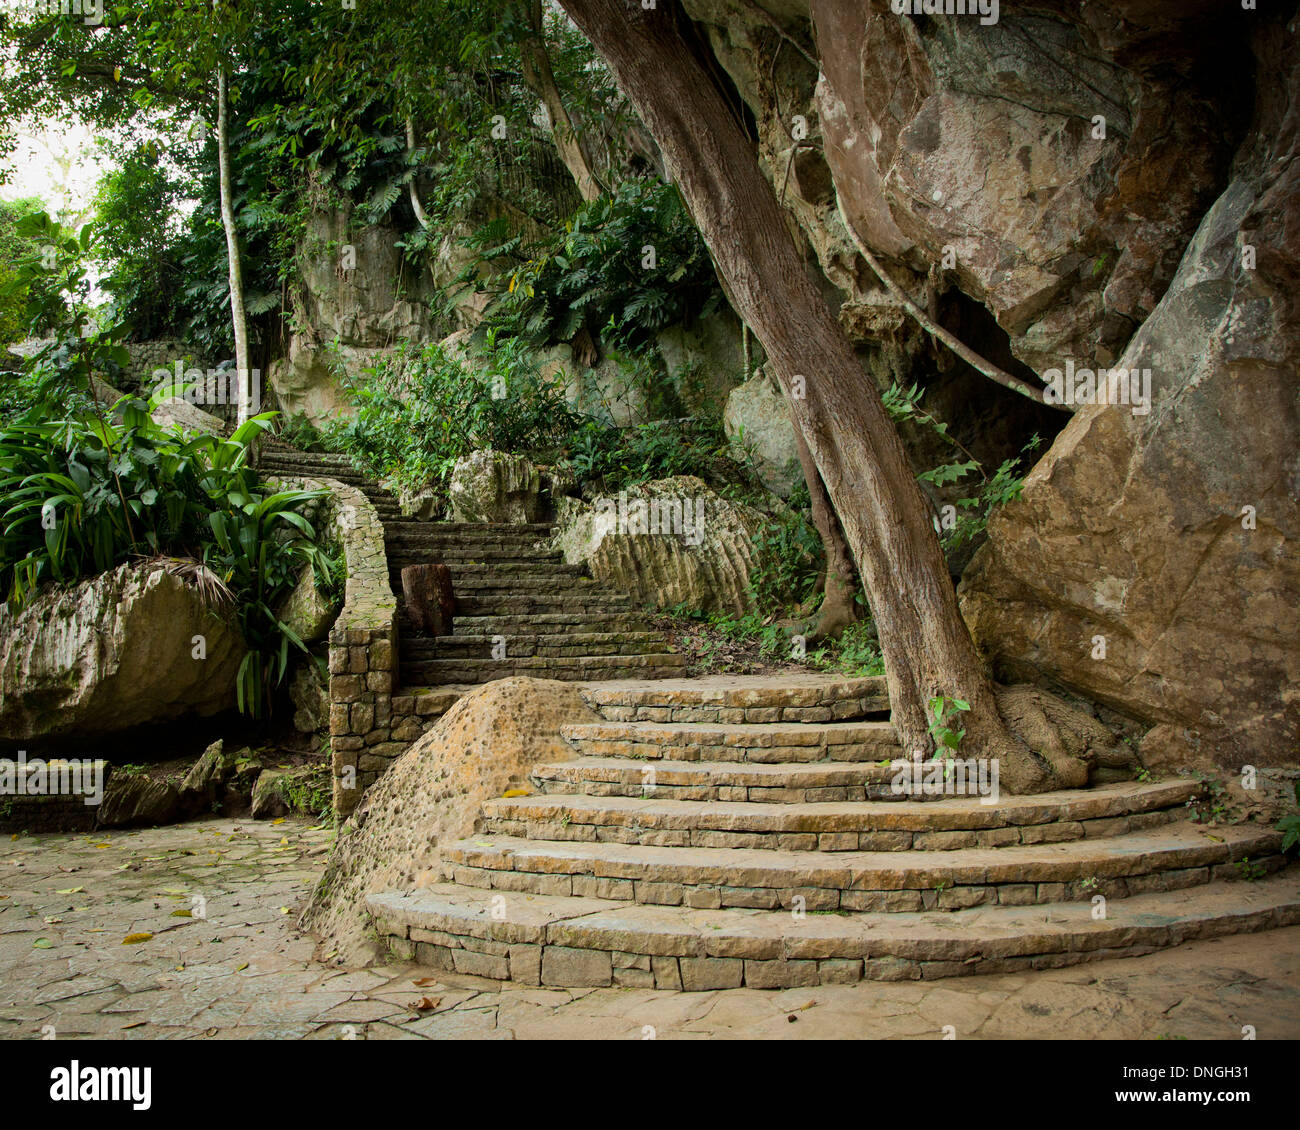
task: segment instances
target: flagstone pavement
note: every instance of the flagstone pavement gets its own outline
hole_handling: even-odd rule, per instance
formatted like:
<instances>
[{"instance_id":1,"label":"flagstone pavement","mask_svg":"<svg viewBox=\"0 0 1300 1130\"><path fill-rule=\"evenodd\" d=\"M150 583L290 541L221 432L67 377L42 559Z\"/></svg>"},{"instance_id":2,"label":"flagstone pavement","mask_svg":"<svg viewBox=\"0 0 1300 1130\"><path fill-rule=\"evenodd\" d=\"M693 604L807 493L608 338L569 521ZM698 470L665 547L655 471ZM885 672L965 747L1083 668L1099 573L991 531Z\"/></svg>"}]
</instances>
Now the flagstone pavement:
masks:
<instances>
[{"instance_id":1,"label":"flagstone pavement","mask_svg":"<svg viewBox=\"0 0 1300 1130\"><path fill-rule=\"evenodd\" d=\"M492 1039L911 1038L1240 1039L1249 1026L1259 1039L1300 1039L1300 927L1193 943L1166 952L1036 973L772 991L742 989L697 993L609 988L564 990L512 986L381 959L368 968L346 969L313 961L314 942L295 928L296 915L323 866L334 832L307 822L210 819L156 829L110 833L4 837L0 842L0 1038L245 1039Z\"/></svg>"}]
</instances>

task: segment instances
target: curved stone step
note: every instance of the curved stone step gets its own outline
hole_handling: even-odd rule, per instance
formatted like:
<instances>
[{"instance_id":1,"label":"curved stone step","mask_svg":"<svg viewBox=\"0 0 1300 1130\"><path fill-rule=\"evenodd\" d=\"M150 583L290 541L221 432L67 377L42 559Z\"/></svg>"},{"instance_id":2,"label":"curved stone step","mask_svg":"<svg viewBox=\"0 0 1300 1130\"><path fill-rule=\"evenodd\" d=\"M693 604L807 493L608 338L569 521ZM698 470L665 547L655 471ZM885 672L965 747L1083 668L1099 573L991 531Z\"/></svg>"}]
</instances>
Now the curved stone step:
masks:
<instances>
[{"instance_id":1,"label":"curved stone step","mask_svg":"<svg viewBox=\"0 0 1300 1130\"><path fill-rule=\"evenodd\" d=\"M654 797L690 801L751 801L782 804L879 800L902 801L891 790L892 771L889 762L817 762L804 764L706 761L659 761L639 763L630 758L582 758L571 761L535 764L529 774L532 781L544 794L577 793L594 796Z\"/></svg>"},{"instance_id":2,"label":"curved stone step","mask_svg":"<svg viewBox=\"0 0 1300 1130\"><path fill-rule=\"evenodd\" d=\"M999 847L1121 835L1184 819L1186 803L1201 791L1198 783L1172 782L1161 784L1126 783L1038 796L1004 796L992 805L970 796L924 803L860 802L783 805L743 802L703 805L695 802L645 798L550 795L493 799L484 804L481 831L484 837L502 836L559 841L613 842L649 845L800 851L948 851L972 847Z\"/></svg>"},{"instance_id":3,"label":"curved stone step","mask_svg":"<svg viewBox=\"0 0 1300 1130\"><path fill-rule=\"evenodd\" d=\"M889 710L888 691L883 676L827 680L824 676L784 673L778 676L724 676L669 681L659 686L630 684L584 689L584 697L597 712L610 721L641 721L739 724L749 722L827 722Z\"/></svg>"},{"instance_id":4,"label":"curved stone step","mask_svg":"<svg viewBox=\"0 0 1300 1130\"><path fill-rule=\"evenodd\" d=\"M1139 895L1108 903L1101 918L1089 902L1032 907L983 907L944 914L812 914L636 905L597 899L490 892L444 884L406 893L384 891L365 900L381 935L397 955L438 969L556 988L617 986L666 989L781 988L872 980L897 981L1052 968L1109 957L1136 955L1194 940L1300 924L1300 868L1293 867L1270 879Z\"/></svg>"},{"instance_id":5,"label":"curved stone step","mask_svg":"<svg viewBox=\"0 0 1300 1130\"><path fill-rule=\"evenodd\" d=\"M403 638L400 649L403 662L440 658L493 658L493 651L498 642L504 642L504 657L593 656L669 653L670 645L661 633L649 632L632 633L578 632L576 633L489 636L481 635L461 635Z\"/></svg>"},{"instance_id":6,"label":"curved stone step","mask_svg":"<svg viewBox=\"0 0 1300 1130\"><path fill-rule=\"evenodd\" d=\"M535 841L510 837L471 838L449 845L444 852L444 876L462 885L543 894L569 894L668 905L902 912L986 905L1029 905L1090 899L1095 893L1114 900L1138 893L1206 884L1213 878L1237 878L1236 862L1247 857L1267 871L1283 866L1279 835L1271 830L1235 825L1208 830L1186 822L1111 838L993 848L963 848L944 852L922 851L862 852L752 851L718 848L658 847L611 843Z\"/></svg>"},{"instance_id":7,"label":"curved stone step","mask_svg":"<svg viewBox=\"0 0 1300 1130\"><path fill-rule=\"evenodd\" d=\"M735 708L756 721L727 724L688 722L611 722L562 725L560 734L584 755L594 757L625 757L650 760L697 761L809 762L825 760L874 761L903 756L891 723L887 721L851 721L836 723L762 722L760 718L781 708L772 707Z\"/></svg>"},{"instance_id":8,"label":"curved stone step","mask_svg":"<svg viewBox=\"0 0 1300 1130\"><path fill-rule=\"evenodd\" d=\"M457 615L453 626L455 633L487 635L520 633L543 627L578 630L585 626L595 626L588 630L600 630L607 626L607 630L649 630L643 614L638 612L614 613L579 611L562 611L548 613L477 616Z\"/></svg>"},{"instance_id":9,"label":"curved stone step","mask_svg":"<svg viewBox=\"0 0 1300 1130\"><path fill-rule=\"evenodd\" d=\"M631 655L532 657L505 658L501 660L460 658L403 661L400 666L402 682L435 685L462 683L480 683L513 676L521 676L568 681L585 681L626 678L654 678L659 671L670 677L684 666L686 660L679 653L632 654Z\"/></svg>"}]
</instances>

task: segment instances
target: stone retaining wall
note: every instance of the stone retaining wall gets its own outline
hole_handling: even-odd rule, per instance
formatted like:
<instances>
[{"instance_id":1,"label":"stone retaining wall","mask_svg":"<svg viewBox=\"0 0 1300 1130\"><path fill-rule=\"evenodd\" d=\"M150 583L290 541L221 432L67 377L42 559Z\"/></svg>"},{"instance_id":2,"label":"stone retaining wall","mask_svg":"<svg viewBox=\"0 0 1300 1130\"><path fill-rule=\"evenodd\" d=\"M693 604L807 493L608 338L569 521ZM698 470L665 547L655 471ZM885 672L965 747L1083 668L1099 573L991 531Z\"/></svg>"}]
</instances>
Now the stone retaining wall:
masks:
<instances>
[{"instance_id":1,"label":"stone retaining wall","mask_svg":"<svg viewBox=\"0 0 1300 1130\"><path fill-rule=\"evenodd\" d=\"M330 478L276 477L269 480L291 489L328 489L332 492L326 512L343 549L347 577L344 604L329 634L329 724L333 777L333 802L340 817L352 812L363 793L422 730L415 720L414 699L401 700L402 715L394 717L393 698L397 650L397 601L390 588L383 527L375 509L359 489Z\"/></svg>"}]
</instances>

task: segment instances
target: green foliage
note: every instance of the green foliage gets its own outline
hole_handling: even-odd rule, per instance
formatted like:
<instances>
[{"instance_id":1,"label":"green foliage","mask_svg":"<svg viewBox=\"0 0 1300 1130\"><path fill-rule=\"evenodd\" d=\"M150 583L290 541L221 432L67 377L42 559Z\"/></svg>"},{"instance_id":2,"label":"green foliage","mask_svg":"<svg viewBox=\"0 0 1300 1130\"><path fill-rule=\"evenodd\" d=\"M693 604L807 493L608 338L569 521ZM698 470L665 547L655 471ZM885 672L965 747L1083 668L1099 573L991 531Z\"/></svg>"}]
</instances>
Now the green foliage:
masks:
<instances>
[{"instance_id":1,"label":"green foliage","mask_svg":"<svg viewBox=\"0 0 1300 1130\"><path fill-rule=\"evenodd\" d=\"M521 337L536 345L573 340L581 331L615 349L632 350L647 344L660 329L710 313L722 298L706 248L675 187L646 179L633 179L576 211L563 233L527 246L520 235L511 236L507 219L495 220L479 229L467 243L477 254L461 281L477 278L486 267L496 272L480 287L495 295L486 318L505 335Z\"/></svg>"},{"instance_id":2,"label":"green foliage","mask_svg":"<svg viewBox=\"0 0 1300 1130\"><path fill-rule=\"evenodd\" d=\"M0 200L0 347L25 338L28 328L26 312L31 278L18 282L17 264L20 260L32 259L39 255L40 249L33 236L19 234L19 223L27 217L44 212L43 203L35 198L24 198L13 201Z\"/></svg>"},{"instance_id":3,"label":"green foliage","mask_svg":"<svg viewBox=\"0 0 1300 1130\"><path fill-rule=\"evenodd\" d=\"M884 662L879 647L875 626L871 620L864 618L845 627L838 640L809 653L808 658L811 664L826 670L854 677L879 676L885 673Z\"/></svg>"},{"instance_id":4,"label":"green foliage","mask_svg":"<svg viewBox=\"0 0 1300 1130\"><path fill-rule=\"evenodd\" d=\"M238 675L239 708L255 717L264 713L269 690L281 681L287 669L289 644L305 651L301 641L274 615L275 605L291 589L304 562L327 571L310 522L295 510L324 492L267 492L247 462L248 443L270 424L271 413L252 418L228 439L205 435L189 437L154 424L145 402L124 397L107 417L88 410L50 421L32 414L0 429L0 494L5 508L0 517L0 586L15 607L45 582L66 584L104 572L139 555L177 554L200 559L207 570L197 579L233 599L235 618L250 650Z\"/></svg>"},{"instance_id":5,"label":"green foliage","mask_svg":"<svg viewBox=\"0 0 1300 1130\"><path fill-rule=\"evenodd\" d=\"M947 422L939 420L919 406L924 391L916 384L905 390L895 382L882 396L883 404L895 422L910 420L931 430L967 457L963 460L937 466L919 474L918 478L935 486L945 486L977 473L982 480L974 493L956 500L956 521L941 523L940 534L945 553L951 553L983 534L992 512L1020 496L1024 481L1023 474L1031 460L1030 456L1042 445L1042 438L1036 434L1026 443L1019 456L1005 460L991 477L980 462L950 434Z\"/></svg>"},{"instance_id":6,"label":"green foliage","mask_svg":"<svg viewBox=\"0 0 1300 1130\"><path fill-rule=\"evenodd\" d=\"M726 436L719 421L707 419L661 419L626 428L612 427L592 417L583 417L565 441L569 465L580 481L591 483L606 491L618 491L650 480L681 475L697 475L707 479L739 473L739 468L728 458Z\"/></svg>"},{"instance_id":7,"label":"green foliage","mask_svg":"<svg viewBox=\"0 0 1300 1130\"><path fill-rule=\"evenodd\" d=\"M751 587L759 608L769 613L801 605L811 599L825 565L825 551L820 537L810 519L807 488L801 484L790 500L790 505L768 519L753 538L758 562L751 575Z\"/></svg>"},{"instance_id":8,"label":"green foliage","mask_svg":"<svg viewBox=\"0 0 1300 1130\"><path fill-rule=\"evenodd\" d=\"M182 284L180 255L171 221L183 197L185 186L160 163L157 147L151 142L124 154L121 166L106 173L100 181L94 200L98 238L94 256L107 269L101 285L113 296L121 318L130 323L137 337L147 339L178 331L176 295Z\"/></svg>"},{"instance_id":9,"label":"green foliage","mask_svg":"<svg viewBox=\"0 0 1300 1130\"><path fill-rule=\"evenodd\" d=\"M15 233L26 242L26 252L19 258L8 282L0 287L0 300L21 295L24 299L23 319L30 333L49 335L38 352L25 359L21 386L5 390L5 407L15 411L37 405L46 407L68 403L68 397L92 392L94 375L114 382L129 359L121 341L126 329L125 325L99 326L90 307L87 261L95 246L96 230L90 223L74 234L43 211L27 213L15 226Z\"/></svg>"},{"instance_id":10,"label":"green foliage","mask_svg":"<svg viewBox=\"0 0 1300 1130\"><path fill-rule=\"evenodd\" d=\"M1300 779L1294 783L1294 793L1297 807L1297 811L1284 815L1277 824L1277 831L1283 835L1281 850L1287 853L1300 844Z\"/></svg>"},{"instance_id":11,"label":"green foliage","mask_svg":"<svg viewBox=\"0 0 1300 1130\"><path fill-rule=\"evenodd\" d=\"M358 407L355 416L335 422L322 437L327 449L350 454L358 463L377 474L416 487L444 481L455 461L476 449L489 447L504 452L555 451L578 426L578 419L568 408L562 378L542 376L522 342L489 340L482 370L471 369L445 354L438 345L401 349L394 355L381 358L350 386Z\"/></svg>"},{"instance_id":12,"label":"green foliage","mask_svg":"<svg viewBox=\"0 0 1300 1130\"><path fill-rule=\"evenodd\" d=\"M967 700L937 696L930 699L928 706L930 717L928 731L935 744L937 757L948 758L955 757L960 742L965 735L965 729L957 729L953 727L960 714L971 709Z\"/></svg>"}]
</instances>

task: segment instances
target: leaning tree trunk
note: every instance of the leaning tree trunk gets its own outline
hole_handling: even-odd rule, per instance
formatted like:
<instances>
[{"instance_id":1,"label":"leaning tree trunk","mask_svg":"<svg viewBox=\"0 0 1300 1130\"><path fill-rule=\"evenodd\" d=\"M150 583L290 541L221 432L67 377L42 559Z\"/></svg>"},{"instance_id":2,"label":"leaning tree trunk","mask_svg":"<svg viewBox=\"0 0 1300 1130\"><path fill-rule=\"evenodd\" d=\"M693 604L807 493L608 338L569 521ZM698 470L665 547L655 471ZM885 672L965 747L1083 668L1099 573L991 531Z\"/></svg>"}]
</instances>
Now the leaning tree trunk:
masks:
<instances>
[{"instance_id":1,"label":"leaning tree trunk","mask_svg":"<svg viewBox=\"0 0 1300 1130\"><path fill-rule=\"evenodd\" d=\"M856 601L857 590L856 575L851 554L829 496L797 422L794 426L797 456L809 491L813 522L822 542L826 559L826 574L823 597L815 622L808 633L807 642L811 644L838 638L844 629L858 620Z\"/></svg>"},{"instance_id":2,"label":"leaning tree trunk","mask_svg":"<svg viewBox=\"0 0 1300 1130\"><path fill-rule=\"evenodd\" d=\"M572 175L583 200L589 202L599 198L602 190L580 141L580 137L564 104L545 45L543 16L541 0L526 0L525 9L531 32L520 44L523 75L526 85L544 102L550 122L552 134L561 160Z\"/></svg>"},{"instance_id":3,"label":"leaning tree trunk","mask_svg":"<svg viewBox=\"0 0 1300 1130\"><path fill-rule=\"evenodd\" d=\"M250 364L240 254L232 200L231 169L228 136L228 97L225 64L218 66L217 118L220 206L227 247L229 288L237 373L238 423L242 424L251 415Z\"/></svg>"},{"instance_id":4,"label":"leaning tree trunk","mask_svg":"<svg viewBox=\"0 0 1300 1130\"><path fill-rule=\"evenodd\" d=\"M1001 782L1014 792L1037 791L1057 785L1056 766L1014 736L999 712L994 688L962 619L926 501L912 473L897 432L836 317L812 281L797 250L774 191L761 172L751 141L704 65L699 36L673 2L647 9L624 0L562 0L564 8L597 48L651 132L738 305L738 311L765 347L840 519L871 601L885 664L895 727L906 752L917 757L934 750L928 731L927 704L935 695L968 700L963 753L999 759Z\"/></svg>"}]
</instances>

